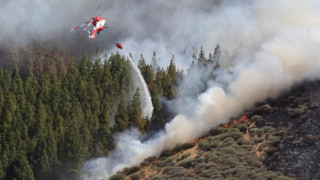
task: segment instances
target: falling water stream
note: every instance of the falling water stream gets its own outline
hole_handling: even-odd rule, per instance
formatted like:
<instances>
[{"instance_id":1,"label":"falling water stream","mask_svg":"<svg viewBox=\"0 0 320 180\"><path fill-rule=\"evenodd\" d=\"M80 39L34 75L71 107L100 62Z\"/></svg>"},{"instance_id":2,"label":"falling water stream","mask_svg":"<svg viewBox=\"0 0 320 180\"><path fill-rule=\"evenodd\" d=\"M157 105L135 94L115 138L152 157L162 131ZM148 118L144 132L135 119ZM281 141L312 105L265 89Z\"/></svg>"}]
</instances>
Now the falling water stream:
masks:
<instances>
[{"instance_id":1,"label":"falling water stream","mask_svg":"<svg viewBox=\"0 0 320 180\"><path fill-rule=\"evenodd\" d=\"M123 50L125 53L130 63L131 68L133 69L133 73L135 78L135 83L140 92L140 99L142 107L142 116L145 117L151 118L153 112L153 108L154 108L152 104L150 93L149 93L147 85L140 71L132 59L129 55L125 50Z\"/></svg>"}]
</instances>

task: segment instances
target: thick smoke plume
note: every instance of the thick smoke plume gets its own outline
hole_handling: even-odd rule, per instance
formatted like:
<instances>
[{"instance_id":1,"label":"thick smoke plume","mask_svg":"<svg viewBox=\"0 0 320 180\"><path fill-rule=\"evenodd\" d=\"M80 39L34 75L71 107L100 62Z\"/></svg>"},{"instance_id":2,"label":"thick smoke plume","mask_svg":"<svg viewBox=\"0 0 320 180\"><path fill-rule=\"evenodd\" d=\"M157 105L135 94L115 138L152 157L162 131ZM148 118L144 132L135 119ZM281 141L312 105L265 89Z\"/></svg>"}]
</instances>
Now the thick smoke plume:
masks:
<instances>
[{"instance_id":1,"label":"thick smoke plume","mask_svg":"<svg viewBox=\"0 0 320 180\"><path fill-rule=\"evenodd\" d=\"M150 1L132 0L122 1L110 0L106 1L102 0L95 0L94 2L86 0L71 0L67 2L62 0L48 0L46 1L34 0L25 1L21 0L5 0L0 2L0 18L2 25L0 36L0 44L9 42L10 43L14 42L19 45L27 45L32 42L44 42L46 46L65 51L78 55L85 51L94 54L97 49L106 50L107 55L114 50L114 43L119 42L125 45L128 51L132 53L135 59L139 58L141 53L145 55L146 60L150 62L153 50L157 52L162 66L168 66L172 53L176 55L176 62L179 67L186 67L191 62L184 57L190 54L193 46L198 47L206 44L205 39L207 35L213 28L212 23L207 24L208 21L202 18L210 17L217 7L221 0L210 1L206 0L196 3L192 0L180 0L176 1L160 0ZM108 29L102 31L94 40L88 39L88 33L80 29L71 33L69 30L74 27L81 24L97 15L102 16L106 18Z\"/></svg>"},{"instance_id":2,"label":"thick smoke plume","mask_svg":"<svg viewBox=\"0 0 320 180\"><path fill-rule=\"evenodd\" d=\"M0 18L2 25L0 36L0 44L13 41L21 45L27 44L31 41L38 40L46 42L51 46L66 49L76 54L83 50L108 49L107 53L112 50L115 42L120 41L137 58L142 52L147 60L151 59L152 51L155 50L160 58L162 65L167 65L172 53L175 54L177 66L186 68L191 62L190 56L193 47L203 46L206 52L213 50L218 42L222 48L222 53L219 64L227 70L221 70L217 75L217 82L210 83L210 88L198 97L197 101L191 101L182 108L180 114L173 119L158 136L145 142L140 141L141 137L137 131L133 130L120 135L117 140L117 149L106 158L95 159L84 164L84 170L87 174L82 178L87 179L105 178L124 167L139 163L145 158L151 155L157 155L163 149L203 135L211 128L221 123L227 122L230 117L238 115L245 109L252 107L256 101L261 101L268 97L276 97L284 89L290 88L294 84L305 80L319 79L320 73L320 1L316 0L239 0L235 1L209 0L196 1L190 0L162 0L146 1L136 0L118 1L114 0L106 1L71 0L67 2L60 0L49 0L45 1L35 0L6 0L0 2ZM100 33L96 39L92 40L87 39L88 34L80 30L74 33L68 30L100 13L107 19L108 29ZM194 113L185 113L190 110ZM193 82L189 81L192 88Z\"/></svg>"},{"instance_id":3,"label":"thick smoke plume","mask_svg":"<svg viewBox=\"0 0 320 180\"><path fill-rule=\"evenodd\" d=\"M184 37L176 39L175 47L181 47L187 44L191 46L200 42L206 48L213 48L219 42L223 50L220 62L227 70L217 74L217 81L225 80L223 89L218 83L211 83L211 87L205 92L199 96L194 107L191 103L190 108L195 107L192 117L183 111L166 125L165 129L154 138L145 142L140 141L141 137L137 131L131 130L119 136L117 149L107 157L88 161L84 166L84 171L88 173L82 178L87 179L96 179L108 177L124 167L140 163L145 158L151 155L157 155L165 148L171 147L177 143L182 143L205 134L212 128L222 123L228 122L229 118L238 115L247 109L253 106L256 101L262 101L267 98L278 96L282 90L290 88L294 84L306 80L320 79L320 11L320 2L316 0L278 0L236 1L229 3L220 4L214 8L210 1L203 1L195 3L191 1L173 1L159 0L152 3L161 4L173 14L179 16L186 15L188 22L181 22L168 17L153 24L145 24L140 30L145 32L145 28L155 27L159 24L163 25L158 29L154 29L155 35L153 39L148 38L140 42L149 41L152 47L154 39L160 49L170 45L170 37ZM150 3L143 3L134 11L142 11L149 12L151 17L164 9L150 9ZM182 26L173 31L170 26L176 23ZM195 83L189 80L190 85ZM138 37L139 33L133 39ZM188 27L192 24L192 28ZM164 35L163 37L157 35Z\"/></svg>"}]
</instances>

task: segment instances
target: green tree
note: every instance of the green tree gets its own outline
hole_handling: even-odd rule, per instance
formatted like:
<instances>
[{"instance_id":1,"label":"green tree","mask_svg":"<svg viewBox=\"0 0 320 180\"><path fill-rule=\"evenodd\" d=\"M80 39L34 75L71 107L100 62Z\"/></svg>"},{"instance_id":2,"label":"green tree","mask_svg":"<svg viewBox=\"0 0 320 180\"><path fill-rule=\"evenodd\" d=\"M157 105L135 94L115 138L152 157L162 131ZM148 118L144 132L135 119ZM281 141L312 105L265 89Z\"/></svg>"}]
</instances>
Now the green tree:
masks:
<instances>
[{"instance_id":1,"label":"green tree","mask_svg":"<svg viewBox=\"0 0 320 180\"><path fill-rule=\"evenodd\" d=\"M142 112L141 108L140 97L139 89L138 87L133 98L129 106L128 107L129 116L130 120L130 125L132 125L136 127L141 131L143 131L146 124L145 120L142 117Z\"/></svg>"},{"instance_id":2,"label":"green tree","mask_svg":"<svg viewBox=\"0 0 320 180\"><path fill-rule=\"evenodd\" d=\"M196 64L203 66L207 65L207 60L204 53L203 47L201 46L199 55L198 59L198 63Z\"/></svg>"},{"instance_id":3,"label":"green tree","mask_svg":"<svg viewBox=\"0 0 320 180\"><path fill-rule=\"evenodd\" d=\"M126 104L124 100L122 99L119 104L116 116L115 117L115 125L113 126L113 130L116 131L123 131L127 129L129 125L129 118Z\"/></svg>"},{"instance_id":4,"label":"green tree","mask_svg":"<svg viewBox=\"0 0 320 180\"><path fill-rule=\"evenodd\" d=\"M7 179L11 179L28 180L32 180L36 179L34 177L33 171L26 157L21 155L17 157L13 164L12 171L7 177L9 178Z\"/></svg>"}]
</instances>

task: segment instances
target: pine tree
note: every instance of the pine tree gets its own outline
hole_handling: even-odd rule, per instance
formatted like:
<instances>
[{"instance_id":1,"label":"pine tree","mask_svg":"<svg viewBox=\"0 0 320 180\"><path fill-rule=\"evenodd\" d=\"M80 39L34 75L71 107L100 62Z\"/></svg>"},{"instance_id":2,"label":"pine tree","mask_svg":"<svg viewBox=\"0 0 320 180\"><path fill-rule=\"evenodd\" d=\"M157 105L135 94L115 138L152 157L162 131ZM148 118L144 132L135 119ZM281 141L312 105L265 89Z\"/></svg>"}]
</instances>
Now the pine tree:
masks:
<instances>
[{"instance_id":1,"label":"pine tree","mask_svg":"<svg viewBox=\"0 0 320 180\"><path fill-rule=\"evenodd\" d=\"M171 76L172 79L175 79L177 74L177 70L175 64L175 58L173 54L172 57L170 61L170 63L167 69L167 73Z\"/></svg>"},{"instance_id":2,"label":"pine tree","mask_svg":"<svg viewBox=\"0 0 320 180\"><path fill-rule=\"evenodd\" d=\"M220 46L218 43L215 48L215 49L213 57L214 61L217 61L215 62L219 61L221 54Z\"/></svg>"},{"instance_id":3,"label":"pine tree","mask_svg":"<svg viewBox=\"0 0 320 180\"><path fill-rule=\"evenodd\" d=\"M141 70L139 71L143 71L146 66L146 63L144 58L142 54L141 54L140 58L138 62L138 68Z\"/></svg>"},{"instance_id":4,"label":"pine tree","mask_svg":"<svg viewBox=\"0 0 320 180\"><path fill-rule=\"evenodd\" d=\"M154 72L156 73L159 67L159 58L157 56L155 51L153 51L152 61L151 62Z\"/></svg>"},{"instance_id":5,"label":"pine tree","mask_svg":"<svg viewBox=\"0 0 320 180\"><path fill-rule=\"evenodd\" d=\"M127 108L124 100L122 99L119 104L116 116L115 117L115 125L113 126L113 130L116 131L120 131L120 132L125 130L128 129L129 123L129 118Z\"/></svg>"},{"instance_id":6,"label":"pine tree","mask_svg":"<svg viewBox=\"0 0 320 180\"><path fill-rule=\"evenodd\" d=\"M32 169L26 157L22 155L17 157L13 164L12 171L10 174L8 174L6 179L11 179L28 180L33 180L35 179L34 176Z\"/></svg>"},{"instance_id":7,"label":"pine tree","mask_svg":"<svg viewBox=\"0 0 320 180\"><path fill-rule=\"evenodd\" d=\"M198 64L202 66L208 65L207 64L207 60L204 53L203 47L201 46L199 55L198 60Z\"/></svg>"},{"instance_id":8,"label":"pine tree","mask_svg":"<svg viewBox=\"0 0 320 180\"><path fill-rule=\"evenodd\" d=\"M161 100L160 98L160 94L157 86L156 84L153 88L153 91L151 91L152 105L153 103L154 111L153 109L154 113L158 113L162 108Z\"/></svg>"},{"instance_id":9,"label":"pine tree","mask_svg":"<svg viewBox=\"0 0 320 180\"><path fill-rule=\"evenodd\" d=\"M132 100L132 101L128 107L128 110L130 119L130 125L132 125L136 127L141 131L143 131L146 124L146 123L142 118L142 112L141 108L140 97L139 89L138 87Z\"/></svg>"}]
</instances>

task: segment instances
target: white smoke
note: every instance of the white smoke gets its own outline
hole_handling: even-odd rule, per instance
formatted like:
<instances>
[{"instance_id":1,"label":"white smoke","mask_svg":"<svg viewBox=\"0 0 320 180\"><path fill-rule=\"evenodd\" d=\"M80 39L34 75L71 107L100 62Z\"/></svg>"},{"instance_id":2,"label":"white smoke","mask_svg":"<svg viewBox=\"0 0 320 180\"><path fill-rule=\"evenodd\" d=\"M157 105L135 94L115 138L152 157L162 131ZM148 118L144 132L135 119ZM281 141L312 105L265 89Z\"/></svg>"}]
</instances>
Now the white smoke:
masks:
<instances>
[{"instance_id":1,"label":"white smoke","mask_svg":"<svg viewBox=\"0 0 320 180\"><path fill-rule=\"evenodd\" d=\"M129 135L124 133L118 142L117 149L108 157L86 162L83 169L87 173L84 179L93 179L106 178L125 167L140 163L145 158L151 155L157 155L165 148L171 147L177 143L183 143L207 133L210 129L222 123L228 122L229 118L236 115L253 106L256 101L261 101L269 97L277 97L282 90L290 88L294 84L306 80L312 80L320 78L320 1L316 0L258 0L256 1L237 1L231 4L224 4L218 9L204 13L191 13L190 17L198 19L198 24L206 26L198 26L196 20L188 23L195 23L194 30L179 28L177 32L185 35L196 42L203 39L204 47L213 48L219 42L224 51L220 63L229 65L229 70L232 74L221 71L217 78L228 80L226 88L221 88L214 83L206 92L200 95L195 105L193 116L185 116L183 111L165 126L165 130L159 133L157 137L142 143L138 138L132 136L133 131L128 131ZM177 8L179 12L185 10ZM170 2L163 0L164 4ZM195 83L190 80L190 84Z\"/></svg>"}]
</instances>

